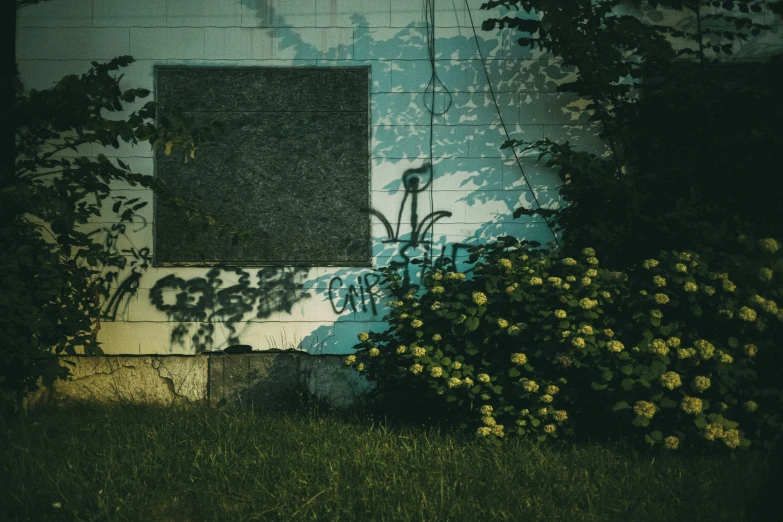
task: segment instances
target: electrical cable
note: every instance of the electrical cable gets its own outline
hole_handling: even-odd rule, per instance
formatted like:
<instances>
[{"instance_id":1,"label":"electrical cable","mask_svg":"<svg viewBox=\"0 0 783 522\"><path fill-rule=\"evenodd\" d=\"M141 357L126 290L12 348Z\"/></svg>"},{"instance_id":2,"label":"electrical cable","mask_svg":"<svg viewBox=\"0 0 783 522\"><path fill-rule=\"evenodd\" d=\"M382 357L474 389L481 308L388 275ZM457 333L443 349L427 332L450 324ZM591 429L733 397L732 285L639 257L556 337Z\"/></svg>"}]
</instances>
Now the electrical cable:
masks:
<instances>
[{"instance_id":1,"label":"electrical cable","mask_svg":"<svg viewBox=\"0 0 783 522\"><path fill-rule=\"evenodd\" d=\"M424 0L424 17L427 35L428 53L431 70L430 78L423 94L424 105L430 114L429 133L429 153L430 175L429 190L430 212L434 212L434 202L433 191L435 174L434 169L434 117L445 114L451 106L453 97L449 90L438 76L436 68L435 39L435 12L434 8L435 0ZM448 101L442 111L436 111L435 100L437 82L442 86L441 92L445 93ZM425 257L426 263L432 265L434 241L434 222L430 232L429 243L429 255ZM430 105L427 104L428 92L430 96Z\"/></svg>"},{"instance_id":2,"label":"electrical cable","mask_svg":"<svg viewBox=\"0 0 783 522\"><path fill-rule=\"evenodd\" d=\"M502 127L507 140L511 142L511 138L504 122L488 72L485 60L481 51L471 11L468 0L464 0L469 17L470 25L474 35L474 39L489 89L492 98ZM531 192L532 197L538 209L543 209L523 168L519 157L514 146L510 147L523 178ZM546 217L541 216L550 231L559 250L563 250L555 232Z\"/></svg>"}]
</instances>

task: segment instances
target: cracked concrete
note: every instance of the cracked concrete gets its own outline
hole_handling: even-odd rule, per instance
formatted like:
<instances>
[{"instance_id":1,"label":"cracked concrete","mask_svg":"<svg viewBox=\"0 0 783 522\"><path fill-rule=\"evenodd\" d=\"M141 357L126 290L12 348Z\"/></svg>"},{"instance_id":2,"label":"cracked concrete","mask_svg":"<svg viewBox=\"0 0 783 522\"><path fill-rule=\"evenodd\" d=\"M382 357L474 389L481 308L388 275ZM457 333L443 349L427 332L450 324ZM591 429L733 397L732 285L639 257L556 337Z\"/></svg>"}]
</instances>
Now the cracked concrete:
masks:
<instances>
[{"instance_id":1,"label":"cracked concrete","mask_svg":"<svg viewBox=\"0 0 783 522\"><path fill-rule=\"evenodd\" d=\"M213 406L232 404L240 406L254 405L261 408L286 406L308 394L336 407L347 407L366 390L368 383L354 372L343 365L344 356L314 356L299 352L257 352L250 354L204 354L193 356L146 356L114 355L93 357L83 356L61 356L61 365L69 367L71 375L67 380L56 381L49 389L41 389L27 397L25 404L28 409L44 402L80 401L87 400L103 403L148 403L164 405L179 403L207 403Z\"/></svg>"},{"instance_id":2,"label":"cracked concrete","mask_svg":"<svg viewBox=\"0 0 783 522\"><path fill-rule=\"evenodd\" d=\"M48 390L42 390L28 398L27 405L34 406L42 401L87 400L102 402L169 404L202 402L206 400L207 378L207 356L102 356L98 357L76 356L63 356L60 364L69 367L71 374L68 380L57 380Z\"/></svg>"}]
</instances>

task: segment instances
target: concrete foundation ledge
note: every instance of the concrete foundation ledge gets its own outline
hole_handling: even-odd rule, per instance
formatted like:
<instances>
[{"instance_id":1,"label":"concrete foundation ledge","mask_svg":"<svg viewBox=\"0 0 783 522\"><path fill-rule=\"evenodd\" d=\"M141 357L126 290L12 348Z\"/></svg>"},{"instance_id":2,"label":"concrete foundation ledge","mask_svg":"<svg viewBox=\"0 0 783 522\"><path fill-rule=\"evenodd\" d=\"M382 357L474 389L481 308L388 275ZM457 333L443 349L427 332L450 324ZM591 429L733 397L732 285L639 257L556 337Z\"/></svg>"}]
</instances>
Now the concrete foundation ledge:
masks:
<instances>
[{"instance_id":1,"label":"concrete foundation ledge","mask_svg":"<svg viewBox=\"0 0 783 522\"><path fill-rule=\"evenodd\" d=\"M25 410L46 403L60 403L70 401L92 401L102 403L140 403L164 405L201 403L216 407L232 405L243 407L252 406L263 409L284 407L308 395L337 408L351 406L369 387L369 383L354 371L344 367L344 355L312 355L297 351L273 351L239 354L212 353L196 355L147 355L61 356L61 365L70 369L70 378L57 381L49 388L42 388L25 398Z\"/></svg>"}]
</instances>

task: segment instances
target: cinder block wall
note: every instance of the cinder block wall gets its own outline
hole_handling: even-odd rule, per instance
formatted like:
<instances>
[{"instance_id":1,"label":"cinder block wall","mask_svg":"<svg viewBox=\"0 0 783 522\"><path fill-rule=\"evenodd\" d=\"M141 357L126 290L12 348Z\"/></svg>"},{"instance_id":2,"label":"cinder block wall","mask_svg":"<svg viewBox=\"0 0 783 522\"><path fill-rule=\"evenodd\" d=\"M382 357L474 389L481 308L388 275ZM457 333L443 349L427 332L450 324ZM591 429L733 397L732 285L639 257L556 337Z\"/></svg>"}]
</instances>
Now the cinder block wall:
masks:
<instances>
[{"instance_id":1,"label":"cinder block wall","mask_svg":"<svg viewBox=\"0 0 783 522\"><path fill-rule=\"evenodd\" d=\"M18 11L18 64L26 88L45 89L65 74L86 72L92 62L130 53L137 61L123 71L122 86L154 89L153 67L158 64L257 66L370 66L372 75L371 109L372 113L371 204L395 226L405 193L400 177L405 169L421 166L429 157L430 117L422 98L431 73L422 0L53 0ZM453 245L471 244L507 234L547 242L552 236L541 221L511 219L516 206L533 206L532 192L546 208L559 205L556 175L527 156L520 160L531 184L526 184L510 151L498 149L506 137L485 77L485 65L505 124L513 137L531 140L539 138L567 139L576 145L599 153L604 149L588 122L584 100L555 92L557 85L573 77L556 58L518 46L513 30L485 32L480 29L483 19L502 16L506 10L480 11L481 0L435 0L436 71L452 97L448 111L434 118L434 187L431 198L419 198L419 217L441 209L452 213L433 228L434 256L443 254L463 262L466 253ZM257 350L293 347L313 353L350 354L358 332L384 329L385 298L373 291L368 269L314 266L301 270L281 270L277 288L260 303L270 311L262 320L253 312L234 325L241 341ZM100 339L107 354L191 354L198 349L190 339L201 325L178 323L150 302L150 288L171 273L185 279L204 278L209 268L150 268L142 273L136 294L117 294L116 307L101 324ZM120 158L141 174L153 175L153 156L149 146L121 146L118 150L86 147L79 154ZM150 203L117 242L116 249L153 247L153 209ZM373 219L373 264L378 267L400 258L405 239L390 243L381 220ZM209 349L224 349L229 329L217 322ZM152 201L151 192L116 185L117 193ZM113 222L108 215L88 225L105 232ZM404 209L400 231L410 229L410 209ZM237 274L223 273L223 286L234 284ZM187 332L178 343L171 336L176 331ZM445 108L445 95L438 94L436 105ZM759 19L773 21L772 13L760 13ZM748 55L765 52L763 48L748 49ZM470 21L471 13L478 37L477 42ZM416 265L410 265L412 278L416 278ZM136 110L145 100L127 109ZM252 277L257 269L247 268Z\"/></svg>"}]
</instances>

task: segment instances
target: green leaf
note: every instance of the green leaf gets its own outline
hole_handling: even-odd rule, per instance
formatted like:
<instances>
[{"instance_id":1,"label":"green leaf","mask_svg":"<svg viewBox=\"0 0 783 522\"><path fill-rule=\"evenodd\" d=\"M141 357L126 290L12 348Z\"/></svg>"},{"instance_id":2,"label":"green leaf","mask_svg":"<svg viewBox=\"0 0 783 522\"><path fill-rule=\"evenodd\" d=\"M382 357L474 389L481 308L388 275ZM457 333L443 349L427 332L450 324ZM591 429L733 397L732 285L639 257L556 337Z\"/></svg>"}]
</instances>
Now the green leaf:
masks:
<instances>
[{"instance_id":1,"label":"green leaf","mask_svg":"<svg viewBox=\"0 0 783 522\"><path fill-rule=\"evenodd\" d=\"M648 435L655 441L660 441L663 439L663 435L660 431L656 430L652 432Z\"/></svg>"},{"instance_id":2,"label":"green leaf","mask_svg":"<svg viewBox=\"0 0 783 522\"><path fill-rule=\"evenodd\" d=\"M622 388L627 391L630 391L634 386L635 382L633 379L627 378L621 382L621 384Z\"/></svg>"},{"instance_id":3,"label":"green leaf","mask_svg":"<svg viewBox=\"0 0 783 522\"><path fill-rule=\"evenodd\" d=\"M660 402L660 407L663 408L669 409L676 408L678 403L675 401L669 398L664 397Z\"/></svg>"},{"instance_id":4,"label":"green leaf","mask_svg":"<svg viewBox=\"0 0 783 522\"><path fill-rule=\"evenodd\" d=\"M602 379L603 379L608 382L612 380L614 373L608 369L601 374Z\"/></svg>"},{"instance_id":5,"label":"green leaf","mask_svg":"<svg viewBox=\"0 0 783 522\"><path fill-rule=\"evenodd\" d=\"M614 404L613 408L612 406L612 411L620 411L626 409L630 409L631 407L627 402L623 401Z\"/></svg>"},{"instance_id":6,"label":"green leaf","mask_svg":"<svg viewBox=\"0 0 783 522\"><path fill-rule=\"evenodd\" d=\"M534 370L533 366L528 363L526 363L523 367L526 371L531 372Z\"/></svg>"},{"instance_id":7,"label":"green leaf","mask_svg":"<svg viewBox=\"0 0 783 522\"><path fill-rule=\"evenodd\" d=\"M503 389L502 386L498 385L496 385L492 387L493 392L499 395L501 394Z\"/></svg>"},{"instance_id":8,"label":"green leaf","mask_svg":"<svg viewBox=\"0 0 783 522\"><path fill-rule=\"evenodd\" d=\"M475 331L479 326L480 320L476 317L468 317L465 322L466 327L467 331Z\"/></svg>"},{"instance_id":9,"label":"green leaf","mask_svg":"<svg viewBox=\"0 0 783 522\"><path fill-rule=\"evenodd\" d=\"M695 420L694 418L694 423L696 427L703 429L706 428L707 423L704 417L704 416L699 415Z\"/></svg>"},{"instance_id":10,"label":"green leaf","mask_svg":"<svg viewBox=\"0 0 783 522\"><path fill-rule=\"evenodd\" d=\"M453 395L450 394L446 396L446 402L453 402L457 400L457 396Z\"/></svg>"},{"instance_id":11,"label":"green leaf","mask_svg":"<svg viewBox=\"0 0 783 522\"><path fill-rule=\"evenodd\" d=\"M514 368L510 368L508 372L508 376L513 378L521 375L521 373L518 369Z\"/></svg>"},{"instance_id":12,"label":"green leaf","mask_svg":"<svg viewBox=\"0 0 783 522\"><path fill-rule=\"evenodd\" d=\"M591 388L597 390L602 390L606 389L608 385L606 384L600 384L595 382L591 382Z\"/></svg>"},{"instance_id":13,"label":"green leaf","mask_svg":"<svg viewBox=\"0 0 783 522\"><path fill-rule=\"evenodd\" d=\"M630 365L625 365L621 367L621 371L624 375L629 376L633 374L633 370L634 368L632 364L628 364Z\"/></svg>"}]
</instances>

